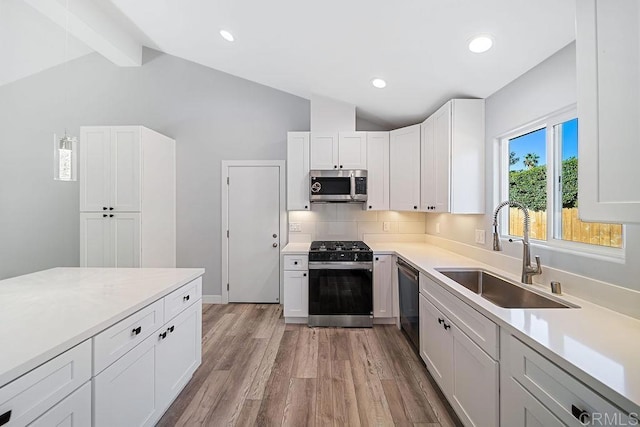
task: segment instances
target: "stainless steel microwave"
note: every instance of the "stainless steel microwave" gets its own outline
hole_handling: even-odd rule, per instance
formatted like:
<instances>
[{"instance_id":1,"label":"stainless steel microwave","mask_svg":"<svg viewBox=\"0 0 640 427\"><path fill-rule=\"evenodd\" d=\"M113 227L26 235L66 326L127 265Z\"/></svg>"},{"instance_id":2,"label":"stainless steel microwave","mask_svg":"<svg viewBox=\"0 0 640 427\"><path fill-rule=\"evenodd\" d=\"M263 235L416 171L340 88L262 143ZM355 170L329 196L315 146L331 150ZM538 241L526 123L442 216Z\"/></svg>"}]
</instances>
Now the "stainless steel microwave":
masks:
<instances>
[{"instance_id":1,"label":"stainless steel microwave","mask_svg":"<svg viewBox=\"0 0 640 427\"><path fill-rule=\"evenodd\" d=\"M362 203L367 201L367 170L310 170L310 202L332 202L355 203Z\"/></svg>"}]
</instances>

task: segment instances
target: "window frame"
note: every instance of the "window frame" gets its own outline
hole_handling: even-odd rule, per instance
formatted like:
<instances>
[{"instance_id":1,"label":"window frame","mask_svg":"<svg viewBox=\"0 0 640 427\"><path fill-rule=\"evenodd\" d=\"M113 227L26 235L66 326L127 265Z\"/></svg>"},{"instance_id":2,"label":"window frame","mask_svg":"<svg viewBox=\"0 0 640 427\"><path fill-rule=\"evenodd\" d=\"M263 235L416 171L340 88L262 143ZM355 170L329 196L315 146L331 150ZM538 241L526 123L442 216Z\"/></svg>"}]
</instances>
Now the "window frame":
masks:
<instances>
[{"instance_id":1,"label":"window frame","mask_svg":"<svg viewBox=\"0 0 640 427\"><path fill-rule=\"evenodd\" d=\"M547 176L546 182L547 200L547 221L546 240L530 239L532 245L542 247L561 252L576 253L583 255L617 259L624 259L626 251L626 226L622 225L622 248L616 248L564 240L555 236L561 236L562 216L562 185L555 186L562 170L562 150L558 133L554 131L554 127L567 121L578 118L576 104L569 106L500 135L496 139L497 186L494 186L494 206L509 198L509 172L510 168L509 159L510 154L509 141L518 137L538 130L545 129L546 137L546 154ZM503 209L499 217L499 237L504 240L520 238L509 234L509 209Z\"/></svg>"}]
</instances>

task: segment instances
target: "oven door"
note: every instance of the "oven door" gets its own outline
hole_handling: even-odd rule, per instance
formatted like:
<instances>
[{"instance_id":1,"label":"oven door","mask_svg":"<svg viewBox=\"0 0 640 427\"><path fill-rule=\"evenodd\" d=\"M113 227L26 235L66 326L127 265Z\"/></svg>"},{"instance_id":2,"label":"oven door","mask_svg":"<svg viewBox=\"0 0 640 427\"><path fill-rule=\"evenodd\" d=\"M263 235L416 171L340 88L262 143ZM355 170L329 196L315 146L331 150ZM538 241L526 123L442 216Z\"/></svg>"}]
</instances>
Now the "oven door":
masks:
<instances>
[{"instance_id":1,"label":"oven door","mask_svg":"<svg viewBox=\"0 0 640 427\"><path fill-rule=\"evenodd\" d=\"M309 326L340 326L371 327L373 314L373 293L372 262L309 262Z\"/></svg>"}]
</instances>

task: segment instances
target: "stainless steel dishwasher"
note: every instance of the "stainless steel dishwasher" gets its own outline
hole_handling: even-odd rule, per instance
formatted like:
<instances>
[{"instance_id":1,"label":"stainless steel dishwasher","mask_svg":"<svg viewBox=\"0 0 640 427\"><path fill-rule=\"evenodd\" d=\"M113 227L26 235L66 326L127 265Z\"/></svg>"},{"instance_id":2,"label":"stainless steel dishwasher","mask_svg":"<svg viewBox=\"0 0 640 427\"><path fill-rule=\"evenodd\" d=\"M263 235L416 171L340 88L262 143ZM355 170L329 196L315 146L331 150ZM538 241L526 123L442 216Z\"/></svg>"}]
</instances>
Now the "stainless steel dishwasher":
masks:
<instances>
[{"instance_id":1,"label":"stainless steel dishwasher","mask_svg":"<svg viewBox=\"0 0 640 427\"><path fill-rule=\"evenodd\" d=\"M420 349L419 336L419 272L405 261L398 257L396 264L398 268L399 301L401 329L405 332L418 354Z\"/></svg>"}]
</instances>

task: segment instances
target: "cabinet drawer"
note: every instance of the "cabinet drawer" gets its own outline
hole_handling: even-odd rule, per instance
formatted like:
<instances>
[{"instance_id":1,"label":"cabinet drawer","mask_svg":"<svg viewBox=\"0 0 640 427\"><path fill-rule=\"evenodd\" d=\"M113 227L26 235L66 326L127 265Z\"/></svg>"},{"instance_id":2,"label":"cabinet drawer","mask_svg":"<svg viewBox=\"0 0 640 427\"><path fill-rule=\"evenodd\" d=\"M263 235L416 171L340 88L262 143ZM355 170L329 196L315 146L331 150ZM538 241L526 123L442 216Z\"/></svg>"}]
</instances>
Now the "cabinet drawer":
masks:
<instances>
[{"instance_id":1,"label":"cabinet drawer","mask_svg":"<svg viewBox=\"0 0 640 427\"><path fill-rule=\"evenodd\" d=\"M1 388L0 389L0 415L7 414L10 410L10 418L7 425L14 426L23 426L33 421L91 378L91 344L88 340L49 361Z\"/></svg>"},{"instance_id":2,"label":"cabinet drawer","mask_svg":"<svg viewBox=\"0 0 640 427\"><path fill-rule=\"evenodd\" d=\"M420 291L431 301L465 333L479 346L493 358L498 360L498 326L490 320L446 290L428 276L420 272Z\"/></svg>"},{"instance_id":3,"label":"cabinet drawer","mask_svg":"<svg viewBox=\"0 0 640 427\"><path fill-rule=\"evenodd\" d=\"M42 427L59 426L80 427L91 426L91 420L92 411L91 400L91 383L87 382L79 389L72 393L72 394L56 405L30 425L29 427Z\"/></svg>"},{"instance_id":4,"label":"cabinet drawer","mask_svg":"<svg viewBox=\"0 0 640 427\"><path fill-rule=\"evenodd\" d=\"M162 326L163 322L164 304L163 300L161 299L133 314L97 335L93 338L94 348L94 352L93 356L94 362L93 373L96 375L141 342L152 333Z\"/></svg>"},{"instance_id":5,"label":"cabinet drawer","mask_svg":"<svg viewBox=\"0 0 640 427\"><path fill-rule=\"evenodd\" d=\"M178 314L201 298L202 292L202 278L199 277L171 293L164 298L164 322L167 322Z\"/></svg>"},{"instance_id":6,"label":"cabinet drawer","mask_svg":"<svg viewBox=\"0 0 640 427\"><path fill-rule=\"evenodd\" d=\"M284 270L308 270L308 256L304 255L285 255L284 258Z\"/></svg>"},{"instance_id":7,"label":"cabinet drawer","mask_svg":"<svg viewBox=\"0 0 640 427\"><path fill-rule=\"evenodd\" d=\"M577 426L590 424L587 420L593 420L595 425L599 417L604 423L605 417L610 420L615 419L619 425L631 425L638 422L634 419L632 421L626 413L599 395L594 391L514 337L510 335L509 344L509 364L511 375L527 390L547 407L564 423ZM573 415L577 411L584 411L588 417L582 425L577 418L579 414Z\"/></svg>"}]
</instances>

